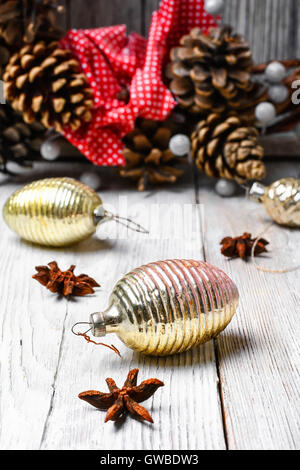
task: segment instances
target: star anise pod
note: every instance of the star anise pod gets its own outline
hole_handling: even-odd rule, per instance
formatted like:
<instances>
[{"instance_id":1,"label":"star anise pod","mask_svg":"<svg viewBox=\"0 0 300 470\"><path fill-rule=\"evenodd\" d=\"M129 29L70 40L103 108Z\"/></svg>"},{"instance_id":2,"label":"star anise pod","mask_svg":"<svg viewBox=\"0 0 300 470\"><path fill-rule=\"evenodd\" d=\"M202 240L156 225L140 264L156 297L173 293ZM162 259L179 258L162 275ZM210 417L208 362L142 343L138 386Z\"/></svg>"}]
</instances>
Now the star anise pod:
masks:
<instances>
[{"instance_id":1,"label":"star anise pod","mask_svg":"<svg viewBox=\"0 0 300 470\"><path fill-rule=\"evenodd\" d=\"M267 252L266 245L270 244L268 241L262 238L251 238L251 234L245 233L242 235L234 238L230 237L224 237L220 243L222 245L221 252L225 257L235 258L239 257L246 261L247 257L251 256L253 246L256 243L254 250L254 256L257 256L264 252Z\"/></svg>"},{"instance_id":2,"label":"star anise pod","mask_svg":"<svg viewBox=\"0 0 300 470\"><path fill-rule=\"evenodd\" d=\"M83 392L78 395L79 398L86 401L93 406L102 410L108 410L106 415L105 422L110 421L116 421L123 416L128 413L136 419L153 423L153 420L148 411L139 404L152 396L160 386L164 386L164 383L157 379L153 378L143 381L138 387L137 384L138 369L134 369L129 372L127 378L122 388L118 388L115 382L112 378L107 378L106 380L110 393L104 393L92 390Z\"/></svg>"},{"instance_id":3,"label":"star anise pod","mask_svg":"<svg viewBox=\"0 0 300 470\"><path fill-rule=\"evenodd\" d=\"M66 271L61 271L58 266L56 261L48 263L48 266L37 266L35 269L39 272L31 277L35 279L43 285L53 293L58 293L65 296L83 296L94 293L94 287L99 287L99 284L92 278L85 274L77 276L74 273L75 265L73 265Z\"/></svg>"}]
</instances>

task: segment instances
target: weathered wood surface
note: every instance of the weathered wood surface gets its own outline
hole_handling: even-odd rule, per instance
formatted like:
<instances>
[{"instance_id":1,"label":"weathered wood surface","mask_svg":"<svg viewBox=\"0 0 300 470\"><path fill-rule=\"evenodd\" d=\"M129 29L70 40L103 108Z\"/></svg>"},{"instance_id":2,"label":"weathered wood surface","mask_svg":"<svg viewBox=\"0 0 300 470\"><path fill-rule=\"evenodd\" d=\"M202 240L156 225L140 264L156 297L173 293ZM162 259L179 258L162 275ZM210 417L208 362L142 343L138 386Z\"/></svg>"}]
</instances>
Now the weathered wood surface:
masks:
<instances>
[{"instance_id":1,"label":"weathered wood surface","mask_svg":"<svg viewBox=\"0 0 300 470\"><path fill-rule=\"evenodd\" d=\"M217 352L224 410L228 449L292 449L300 447L299 417L299 359L300 347L298 339L300 331L299 321L300 307L300 270L283 274L274 274L257 271L251 262L247 264L240 260L229 261L222 257L217 249L218 243L224 236L231 236L247 232L257 235L263 231L270 221L263 208L255 203L241 198L221 199L207 188L205 182L199 183L199 198L204 207L205 226L204 231L204 250L208 261L219 266L229 274L238 285L240 293L240 307L235 319L217 341ZM298 249L300 241L299 230L284 229L275 225L264 235L270 242L269 255L257 259L257 263L272 269L278 269L300 265L300 253ZM300 164L271 165L269 180L273 181L284 176L299 176Z\"/></svg>"},{"instance_id":2,"label":"weathered wood surface","mask_svg":"<svg viewBox=\"0 0 300 470\"><path fill-rule=\"evenodd\" d=\"M298 0L225 0L224 21L232 25L234 29L245 35L249 41L252 48L255 61L260 62L273 59L295 58L300 56L300 31L299 27L300 9ZM152 11L157 8L159 1L153 0L65 0L68 6L67 11L68 24L72 27L79 28L89 28L114 24L125 23L128 27L128 31L135 31L143 34L147 34Z\"/></svg>"},{"instance_id":3,"label":"weathered wood surface","mask_svg":"<svg viewBox=\"0 0 300 470\"><path fill-rule=\"evenodd\" d=\"M0 303L1 359L0 396L0 449L214 449L300 449L299 384L299 272L277 275L258 272L251 262L246 264L239 260L227 261L219 254L219 241L224 235L235 234L248 230L257 235L267 221L262 207L244 199L242 195L222 200L213 191L213 182L201 177L194 187L192 174L181 185L143 194L137 193L103 171L102 195L105 202L120 211L118 196L126 196L130 215L157 234L154 240L134 233L130 240L99 240L92 238L71 249L52 250L35 247L21 241L0 220L0 280L2 288ZM86 319L89 313L105 307L110 292L116 280L133 267L152 260L172 257L192 257L206 260L223 268L238 285L242 297L238 312L229 326L215 342L210 342L193 351L167 358L149 358L133 353L114 337L105 338L108 343L115 343L123 355L121 360L105 348L89 345L71 334L70 328L74 322ZM140 380L154 375L166 383L146 405L156 422L153 427L128 419L120 426L111 423L103 424L104 414L76 398L78 393L91 388L105 390L105 377L112 376L121 384L130 367L140 367ZM103 284L95 295L73 301L59 300L30 278L36 265L46 263L55 258L63 268L75 262L79 272L87 272ZM280 267L300 262L299 253L300 232L274 226L268 235L271 254L257 261L271 267ZM179 230L189 222L177 216L168 219L168 206L177 204L179 208L197 202L190 217L197 221L199 229L194 239L179 237ZM299 174L300 164L269 165L271 181L278 176ZM10 193L25 182L20 180L18 184L11 182L0 186L1 206ZM148 219L153 204L165 204L162 217ZM36 167L33 177L45 177L45 166ZM84 168L73 165L71 174L77 177ZM71 171L56 164L55 175ZM102 228L114 235L113 225Z\"/></svg>"},{"instance_id":4,"label":"weathered wood surface","mask_svg":"<svg viewBox=\"0 0 300 470\"><path fill-rule=\"evenodd\" d=\"M201 229L194 240L175 239L178 221L174 216L169 225L160 223L168 205L177 203L178 209L194 200L194 190L190 180L186 184L174 190L141 195L136 192L120 188L120 196L127 196L132 217L150 227L161 239L148 240L143 236L132 233L132 239L102 242L92 239L72 249L48 250L31 246L19 240L9 232L1 220L0 275L5 293L1 298L2 363L1 392L1 448L82 449L116 449L225 448L218 388L218 380L213 343L209 343L194 351L165 359L147 358L135 354L114 338L108 338L108 342L113 342L120 350L123 356L121 360L108 350L87 344L70 332L72 324L80 320L86 320L91 312L104 308L113 285L123 274L138 265L157 259L179 257L203 259ZM112 375L121 384L129 368L140 367L141 380L150 377L158 377L165 382L165 389L158 391L154 399L146 403L155 421L155 426L143 425L128 419L121 428L111 423L104 425L104 414L88 406L77 398L78 392L93 388L105 390L105 378ZM75 262L80 272L88 272L101 282L102 286L95 296L71 302L57 299L31 279L35 264L44 264L55 258L65 268ZM158 220L148 220L148 209L154 203L167 205ZM117 187L102 192L106 204L118 205ZM1 204L16 185L1 186ZM195 207L194 217L199 219L199 211Z\"/></svg>"},{"instance_id":5,"label":"weathered wood surface","mask_svg":"<svg viewBox=\"0 0 300 470\"><path fill-rule=\"evenodd\" d=\"M71 0L67 8L67 16L72 27L81 28L93 28L103 26L108 26L122 23L126 23L129 31L141 32L142 22L142 2L139 0L132 0L128 1L120 0L84 0Z\"/></svg>"},{"instance_id":6,"label":"weathered wood surface","mask_svg":"<svg viewBox=\"0 0 300 470\"><path fill-rule=\"evenodd\" d=\"M251 46L254 58L256 62L263 62L268 60L294 58L300 54L299 17L299 4L298 0L225 0L224 21L230 24L239 32L245 35Z\"/></svg>"}]
</instances>

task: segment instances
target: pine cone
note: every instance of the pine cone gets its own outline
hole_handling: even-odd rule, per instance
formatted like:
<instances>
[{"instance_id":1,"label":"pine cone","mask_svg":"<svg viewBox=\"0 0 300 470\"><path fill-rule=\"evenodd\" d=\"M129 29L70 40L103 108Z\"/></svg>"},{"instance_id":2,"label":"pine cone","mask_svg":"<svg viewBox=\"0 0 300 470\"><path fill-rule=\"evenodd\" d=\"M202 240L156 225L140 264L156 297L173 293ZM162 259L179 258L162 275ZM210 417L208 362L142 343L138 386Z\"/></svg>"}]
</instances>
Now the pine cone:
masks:
<instances>
[{"instance_id":1,"label":"pine cone","mask_svg":"<svg viewBox=\"0 0 300 470\"><path fill-rule=\"evenodd\" d=\"M240 183L252 179L262 179L265 175L265 167L262 161L264 154L263 148L258 143L258 132L256 128L246 126L238 116L230 116L224 118L220 115L212 113L208 117L197 124L196 129L192 134L191 138L192 142L192 155L199 169L204 171L209 176L233 179Z\"/></svg>"},{"instance_id":2,"label":"pine cone","mask_svg":"<svg viewBox=\"0 0 300 470\"><path fill-rule=\"evenodd\" d=\"M23 42L30 43L37 39L53 40L62 37L62 31L56 26L57 20L57 13L62 12L62 7L58 4L57 0L27 0L25 3L24 0L0 0L0 35L9 46L20 47Z\"/></svg>"},{"instance_id":3,"label":"pine cone","mask_svg":"<svg viewBox=\"0 0 300 470\"><path fill-rule=\"evenodd\" d=\"M24 120L28 123L38 121L48 128L54 128L58 131L62 131L62 128L70 126L73 130L77 130L83 122L89 122L92 118L91 109L93 105L92 92L84 74L80 73L80 66L77 60L73 58L71 52L60 48L56 41L49 44L41 41L35 44L25 46L11 58L4 75L6 100L11 101L14 109L23 113Z\"/></svg>"},{"instance_id":4,"label":"pine cone","mask_svg":"<svg viewBox=\"0 0 300 470\"><path fill-rule=\"evenodd\" d=\"M220 28L211 28L208 35L204 34L199 27L192 29L189 35L183 36L180 41L181 47L176 47L171 50L171 62L167 68L167 76L172 79L170 89L176 96L180 105L193 113L223 112L227 108L239 109L249 103L249 94L254 88L251 78L250 70L252 66L251 52L248 45L240 35L231 35L231 28L227 26Z\"/></svg>"},{"instance_id":5,"label":"pine cone","mask_svg":"<svg viewBox=\"0 0 300 470\"><path fill-rule=\"evenodd\" d=\"M11 173L7 168L7 162L13 162L23 166L31 165L27 157L30 157L30 161L39 155L39 150L42 143L45 132L45 128L41 125L36 123L32 124L28 124L24 123L22 117L18 114L8 105L0 105L0 171L7 173Z\"/></svg>"},{"instance_id":6,"label":"pine cone","mask_svg":"<svg viewBox=\"0 0 300 470\"><path fill-rule=\"evenodd\" d=\"M183 170L173 167L177 163L183 163L183 159L175 156L169 149L169 142L171 137L179 126L171 120L161 122L143 119L138 119L136 123L135 129L124 138L125 147L124 154L126 161L126 166L120 170L120 175L137 181L137 187L139 191L143 191L151 185L161 184L166 182L171 183L175 183L179 176L183 175Z\"/></svg>"}]
</instances>

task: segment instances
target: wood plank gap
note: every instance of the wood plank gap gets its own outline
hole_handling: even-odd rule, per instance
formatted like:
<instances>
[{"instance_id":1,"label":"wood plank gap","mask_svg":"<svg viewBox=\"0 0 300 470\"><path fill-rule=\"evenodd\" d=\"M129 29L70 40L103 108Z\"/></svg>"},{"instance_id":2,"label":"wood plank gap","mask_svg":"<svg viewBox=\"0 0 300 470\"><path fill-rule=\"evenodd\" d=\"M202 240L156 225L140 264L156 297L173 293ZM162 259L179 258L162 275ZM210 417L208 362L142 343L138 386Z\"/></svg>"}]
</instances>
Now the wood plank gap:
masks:
<instances>
[{"instance_id":1,"label":"wood plank gap","mask_svg":"<svg viewBox=\"0 0 300 470\"><path fill-rule=\"evenodd\" d=\"M146 0L141 0L141 34L144 36L146 36Z\"/></svg>"},{"instance_id":2,"label":"wood plank gap","mask_svg":"<svg viewBox=\"0 0 300 470\"><path fill-rule=\"evenodd\" d=\"M227 450L229 450L228 437L226 418L223 389L222 384L222 380L220 366L219 353L218 342L217 338L213 340L214 346L214 351L216 364L216 368L218 379L218 391L220 402L222 417L223 432L226 449Z\"/></svg>"},{"instance_id":3,"label":"wood plank gap","mask_svg":"<svg viewBox=\"0 0 300 470\"><path fill-rule=\"evenodd\" d=\"M203 222L203 215L201 207L201 204L199 196L199 187L200 189L199 182L199 172L194 161L192 161L192 173L194 186L195 196L195 205L199 205L201 222ZM201 239L204 262L206 260L205 241L205 237L203 227L203 223L201 223Z\"/></svg>"},{"instance_id":4,"label":"wood plank gap","mask_svg":"<svg viewBox=\"0 0 300 470\"><path fill-rule=\"evenodd\" d=\"M66 310L64 318L62 331L61 340L59 346L58 356L56 369L55 372L53 379L52 388L53 388L49 406L49 408L45 421L44 425L41 439L40 443L39 450L41 450L47 434L49 420L51 416L53 408L54 399L56 388L56 384L60 366L61 362L62 355L65 337L66 326L66 322L68 315L69 311L68 306L68 300L66 303Z\"/></svg>"},{"instance_id":5,"label":"wood plank gap","mask_svg":"<svg viewBox=\"0 0 300 470\"><path fill-rule=\"evenodd\" d=\"M71 28L71 0L65 0L66 5L65 7L66 11L65 12L66 20L66 24L67 30L70 30Z\"/></svg>"},{"instance_id":6,"label":"wood plank gap","mask_svg":"<svg viewBox=\"0 0 300 470\"><path fill-rule=\"evenodd\" d=\"M229 449L225 410L223 393L221 373L220 366L218 344L217 339L212 339L213 343L214 353L215 358L216 370L218 381L217 393L218 393L221 411L222 421L223 434L226 450ZM195 191L195 202L200 206L201 228L201 238L202 246L204 261L207 262L206 250L205 239L205 226L203 223L203 216L199 194L199 187L200 189L199 180L199 173L196 166L194 160L192 163L193 167L192 171Z\"/></svg>"},{"instance_id":7,"label":"wood plank gap","mask_svg":"<svg viewBox=\"0 0 300 470\"><path fill-rule=\"evenodd\" d=\"M299 52L299 50L297 50L297 10L296 1L299 1L297 0L293 0L290 9L291 7L290 19L291 17L290 26L290 34L292 43L291 44L291 49L295 54L295 56L297 56Z\"/></svg>"}]
</instances>

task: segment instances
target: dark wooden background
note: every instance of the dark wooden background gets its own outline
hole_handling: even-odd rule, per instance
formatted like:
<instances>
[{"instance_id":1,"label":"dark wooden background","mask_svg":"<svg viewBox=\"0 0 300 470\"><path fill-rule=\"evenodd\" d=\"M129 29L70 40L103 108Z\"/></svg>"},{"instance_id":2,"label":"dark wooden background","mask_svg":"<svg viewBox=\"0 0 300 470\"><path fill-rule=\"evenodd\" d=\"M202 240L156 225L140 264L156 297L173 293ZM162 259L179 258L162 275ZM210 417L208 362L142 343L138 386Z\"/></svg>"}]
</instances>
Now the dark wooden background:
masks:
<instances>
[{"instance_id":1,"label":"dark wooden background","mask_svg":"<svg viewBox=\"0 0 300 470\"><path fill-rule=\"evenodd\" d=\"M230 24L239 32L245 35L251 45L255 61L260 62L272 59L284 59L300 57L300 0L225 0L224 21ZM64 0L66 7L66 23L68 28L90 28L123 23L127 25L129 31L135 31L146 36L148 29L152 12L159 5L159 0Z\"/></svg>"}]
</instances>

